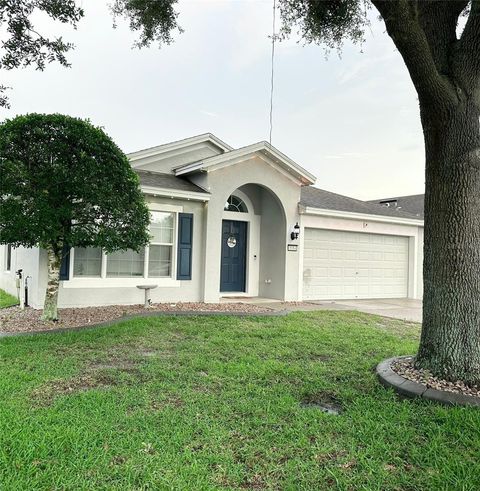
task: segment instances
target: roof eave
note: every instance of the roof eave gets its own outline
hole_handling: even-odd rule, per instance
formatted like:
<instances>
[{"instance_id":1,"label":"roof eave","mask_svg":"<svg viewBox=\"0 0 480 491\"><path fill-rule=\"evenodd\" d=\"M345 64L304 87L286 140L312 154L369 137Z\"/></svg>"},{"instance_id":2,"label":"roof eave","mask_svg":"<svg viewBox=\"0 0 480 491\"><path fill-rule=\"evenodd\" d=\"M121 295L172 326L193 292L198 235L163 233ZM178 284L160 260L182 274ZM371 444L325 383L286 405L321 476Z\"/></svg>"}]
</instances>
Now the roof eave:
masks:
<instances>
[{"instance_id":1,"label":"roof eave","mask_svg":"<svg viewBox=\"0 0 480 491\"><path fill-rule=\"evenodd\" d=\"M143 193L148 195L166 197L174 199L180 199L205 202L210 200L210 194L208 193L190 191L173 189L164 188L152 186L147 186L141 185L140 188Z\"/></svg>"},{"instance_id":2,"label":"roof eave","mask_svg":"<svg viewBox=\"0 0 480 491\"><path fill-rule=\"evenodd\" d=\"M336 210L318 208L302 205L300 202L299 207L299 214L312 215L334 217L373 221L378 222L420 226L424 225L423 219L419 219L403 217L393 217L385 215L379 215L363 213L351 212Z\"/></svg>"},{"instance_id":3,"label":"roof eave","mask_svg":"<svg viewBox=\"0 0 480 491\"><path fill-rule=\"evenodd\" d=\"M127 154L127 158L132 162L141 159L164 153L197 143L200 143L209 141L225 152L229 152L233 150L233 147L224 142L211 133L205 133L203 134L164 144L133 152Z\"/></svg>"}]
</instances>

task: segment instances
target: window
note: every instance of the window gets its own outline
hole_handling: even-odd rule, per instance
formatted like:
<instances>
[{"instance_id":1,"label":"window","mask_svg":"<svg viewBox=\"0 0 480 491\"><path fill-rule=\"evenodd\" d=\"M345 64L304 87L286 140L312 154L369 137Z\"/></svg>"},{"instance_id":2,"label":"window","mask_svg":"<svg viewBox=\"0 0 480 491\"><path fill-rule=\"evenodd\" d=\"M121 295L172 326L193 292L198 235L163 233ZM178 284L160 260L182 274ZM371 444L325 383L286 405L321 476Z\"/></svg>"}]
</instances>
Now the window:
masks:
<instances>
[{"instance_id":1,"label":"window","mask_svg":"<svg viewBox=\"0 0 480 491\"><path fill-rule=\"evenodd\" d=\"M225 204L224 209L226 211L231 211L235 212L248 213L248 211L247 207L243 201L239 198L237 196L231 195Z\"/></svg>"},{"instance_id":2,"label":"window","mask_svg":"<svg viewBox=\"0 0 480 491\"><path fill-rule=\"evenodd\" d=\"M12 261L12 247L10 244L6 244L5 249L5 271L11 271Z\"/></svg>"},{"instance_id":3,"label":"window","mask_svg":"<svg viewBox=\"0 0 480 491\"><path fill-rule=\"evenodd\" d=\"M144 266L145 250L143 249L138 253L132 250L120 251L107 255L107 277L143 277L144 273Z\"/></svg>"},{"instance_id":4,"label":"window","mask_svg":"<svg viewBox=\"0 0 480 491\"><path fill-rule=\"evenodd\" d=\"M138 253L132 250L122 251L107 254L100 248L74 248L72 264L74 278L150 278L173 278L174 272L175 251L176 213L170 212L151 211L151 220L150 227L151 243L145 248L141 249Z\"/></svg>"},{"instance_id":5,"label":"window","mask_svg":"<svg viewBox=\"0 0 480 491\"><path fill-rule=\"evenodd\" d=\"M173 252L174 230L174 213L160 212L151 212L152 219L150 227L150 232L152 236L149 248L148 277L172 277L172 271Z\"/></svg>"},{"instance_id":6,"label":"window","mask_svg":"<svg viewBox=\"0 0 480 491\"><path fill-rule=\"evenodd\" d=\"M75 248L74 253L73 275L76 276L97 277L101 277L102 257L102 252L101 248Z\"/></svg>"}]
</instances>

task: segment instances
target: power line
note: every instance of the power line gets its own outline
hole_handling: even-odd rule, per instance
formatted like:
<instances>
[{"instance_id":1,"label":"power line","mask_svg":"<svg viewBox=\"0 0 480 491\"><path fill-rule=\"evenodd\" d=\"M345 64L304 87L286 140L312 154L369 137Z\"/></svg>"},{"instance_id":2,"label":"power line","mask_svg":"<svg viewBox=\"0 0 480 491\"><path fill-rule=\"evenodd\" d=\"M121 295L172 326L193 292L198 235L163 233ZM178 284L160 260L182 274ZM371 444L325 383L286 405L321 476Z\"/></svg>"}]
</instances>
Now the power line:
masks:
<instances>
[{"instance_id":1,"label":"power line","mask_svg":"<svg viewBox=\"0 0 480 491\"><path fill-rule=\"evenodd\" d=\"M269 140L270 145L272 141L273 121L273 106L274 84L274 67L275 45L275 40L276 18L276 0L273 0L273 9L272 32L272 38L271 61L271 77L270 100L270 114L269 119L270 123Z\"/></svg>"}]
</instances>

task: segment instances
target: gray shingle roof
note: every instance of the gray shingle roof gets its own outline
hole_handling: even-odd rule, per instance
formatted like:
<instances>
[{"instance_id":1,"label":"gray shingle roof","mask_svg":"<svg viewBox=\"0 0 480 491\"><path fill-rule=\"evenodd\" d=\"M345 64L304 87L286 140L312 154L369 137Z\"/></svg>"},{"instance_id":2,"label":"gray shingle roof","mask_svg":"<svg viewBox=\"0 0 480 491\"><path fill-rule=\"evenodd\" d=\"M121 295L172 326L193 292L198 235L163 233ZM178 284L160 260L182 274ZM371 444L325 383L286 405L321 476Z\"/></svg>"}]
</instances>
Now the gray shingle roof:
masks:
<instances>
[{"instance_id":1,"label":"gray shingle roof","mask_svg":"<svg viewBox=\"0 0 480 491\"><path fill-rule=\"evenodd\" d=\"M393 208L401 209L402 211L410 213L422 218L424 217L424 194L420 194L418 195L413 195L398 197L386 198L375 200L368 201L371 203L379 203L387 201L393 201L397 203L390 206Z\"/></svg>"},{"instance_id":2,"label":"gray shingle roof","mask_svg":"<svg viewBox=\"0 0 480 491\"><path fill-rule=\"evenodd\" d=\"M139 177L141 185L155 187L165 189L177 190L207 194L208 195L209 193L200 187L181 177L177 177L172 174L168 174L139 170L135 170Z\"/></svg>"},{"instance_id":3,"label":"gray shingle roof","mask_svg":"<svg viewBox=\"0 0 480 491\"><path fill-rule=\"evenodd\" d=\"M385 206L370 202L366 202L313 187L302 187L300 205L316 208L366 214L404 218L419 219L419 217L415 215L399 209Z\"/></svg>"}]
</instances>

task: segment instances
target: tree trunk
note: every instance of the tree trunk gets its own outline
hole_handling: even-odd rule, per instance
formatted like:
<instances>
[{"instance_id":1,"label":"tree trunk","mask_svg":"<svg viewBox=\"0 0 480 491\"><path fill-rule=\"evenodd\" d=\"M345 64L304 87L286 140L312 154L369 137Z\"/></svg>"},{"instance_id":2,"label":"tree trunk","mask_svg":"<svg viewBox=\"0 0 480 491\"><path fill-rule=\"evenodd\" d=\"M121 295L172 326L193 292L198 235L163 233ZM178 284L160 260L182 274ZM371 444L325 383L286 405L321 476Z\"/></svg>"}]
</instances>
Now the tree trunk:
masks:
<instances>
[{"instance_id":1,"label":"tree trunk","mask_svg":"<svg viewBox=\"0 0 480 491\"><path fill-rule=\"evenodd\" d=\"M54 321L58 320L57 305L58 301L59 279L60 275L61 255L62 247L56 249L55 251L53 247L49 246L46 248L48 257L48 280L42 318L42 320L49 321Z\"/></svg>"},{"instance_id":2,"label":"tree trunk","mask_svg":"<svg viewBox=\"0 0 480 491\"><path fill-rule=\"evenodd\" d=\"M426 164L423 325L419 350L416 360L416 367L430 370L434 375L451 381L462 380L471 385L480 383L480 122L480 103L472 97L441 108L433 104L421 104L422 123L425 137Z\"/></svg>"}]
</instances>

